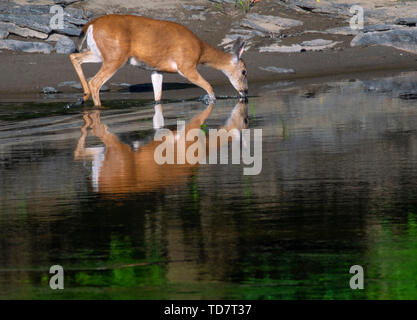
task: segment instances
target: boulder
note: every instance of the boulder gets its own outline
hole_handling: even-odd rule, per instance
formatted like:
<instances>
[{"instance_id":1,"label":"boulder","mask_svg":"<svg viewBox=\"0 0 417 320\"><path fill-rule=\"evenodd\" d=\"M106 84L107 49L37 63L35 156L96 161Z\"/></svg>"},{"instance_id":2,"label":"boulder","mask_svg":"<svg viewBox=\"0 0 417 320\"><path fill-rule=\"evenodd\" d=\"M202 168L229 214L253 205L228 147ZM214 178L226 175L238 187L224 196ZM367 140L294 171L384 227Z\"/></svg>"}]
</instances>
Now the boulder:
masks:
<instances>
[{"instance_id":1,"label":"boulder","mask_svg":"<svg viewBox=\"0 0 417 320\"><path fill-rule=\"evenodd\" d=\"M50 24L51 18L55 15L50 13L50 5L0 5L0 22L5 22L12 23L21 27L28 28L46 34L50 34L52 31ZM78 36L81 32L80 26L84 26L87 22L86 18L91 17L92 13L87 11L85 13L83 10L74 8L66 8L64 11L64 28L56 30L58 33L74 36Z\"/></svg>"},{"instance_id":2,"label":"boulder","mask_svg":"<svg viewBox=\"0 0 417 320\"><path fill-rule=\"evenodd\" d=\"M299 26L303 24L302 22L297 20L279 17L277 16L261 15L256 13L252 13L247 15L245 19L242 19L241 26L252 29L267 33L278 33L282 30L288 28Z\"/></svg>"},{"instance_id":3,"label":"boulder","mask_svg":"<svg viewBox=\"0 0 417 320\"><path fill-rule=\"evenodd\" d=\"M80 2L84 0L53 0L55 4L57 4L65 6L76 2Z\"/></svg>"},{"instance_id":4,"label":"boulder","mask_svg":"<svg viewBox=\"0 0 417 320\"><path fill-rule=\"evenodd\" d=\"M41 39L45 39L49 36L45 33L37 31L27 28L20 27L12 23L4 22L0 22L0 30L3 30L8 32L9 33L17 35L23 37L28 37Z\"/></svg>"},{"instance_id":5,"label":"boulder","mask_svg":"<svg viewBox=\"0 0 417 320\"><path fill-rule=\"evenodd\" d=\"M404 29L391 30L382 32L373 32L361 33L356 36L351 42L351 47L362 46L379 45L392 47L409 52L413 53L417 53L417 28L408 28Z\"/></svg>"},{"instance_id":6,"label":"boulder","mask_svg":"<svg viewBox=\"0 0 417 320\"><path fill-rule=\"evenodd\" d=\"M318 51L328 49L333 47L340 43L335 41L330 40L318 39L309 41L305 41L299 44L294 44L290 46L279 46L277 43L269 46L261 47L259 52L274 52L289 53L293 52L314 51Z\"/></svg>"},{"instance_id":7,"label":"boulder","mask_svg":"<svg viewBox=\"0 0 417 320\"><path fill-rule=\"evenodd\" d=\"M417 26L417 17L409 17L407 18L398 18L395 22L395 24L408 26L412 27L413 26Z\"/></svg>"},{"instance_id":8,"label":"boulder","mask_svg":"<svg viewBox=\"0 0 417 320\"><path fill-rule=\"evenodd\" d=\"M55 48L56 52L60 54L69 54L75 52L75 45L73 41L69 37L63 36L64 37L60 37L57 42Z\"/></svg>"},{"instance_id":9,"label":"boulder","mask_svg":"<svg viewBox=\"0 0 417 320\"><path fill-rule=\"evenodd\" d=\"M16 40L11 40L8 39L4 40L0 40L0 49L5 49L14 51L18 51L34 53L43 53L47 54L51 53L52 49L53 49L52 46L46 43L36 42L28 42Z\"/></svg>"}]
</instances>

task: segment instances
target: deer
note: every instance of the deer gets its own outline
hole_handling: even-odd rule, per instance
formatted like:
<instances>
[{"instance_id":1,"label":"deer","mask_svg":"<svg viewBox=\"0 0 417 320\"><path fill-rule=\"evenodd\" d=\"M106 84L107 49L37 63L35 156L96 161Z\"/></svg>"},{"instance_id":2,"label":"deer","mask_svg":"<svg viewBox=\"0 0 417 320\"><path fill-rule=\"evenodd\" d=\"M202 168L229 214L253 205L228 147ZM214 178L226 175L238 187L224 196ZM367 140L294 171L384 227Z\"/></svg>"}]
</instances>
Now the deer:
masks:
<instances>
[{"instance_id":1,"label":"deer","mask_svg":"<svg viewBox=\"0 0 417 320\"><path fill-rule=\"evenodd\" d=\"M129 144L121 142L115 134L111 133L108 127L101 122L101 109L93 109L83 113L84 124L81 128L81 134L74 152L74 160L92 161L92 186L94 191L100 194L111 198L115 195L121 194L152 192L184 183L194 173L193 168L197 167L199 163L191 163L187 161L183 164L158 164L154 157L156 148L163 142L154 140L137 148ZM233 138L240 140L240 136L235 137L229 133L236 131L240 132L248 127L248 104L246 99L240 99L223 126L218 129L224 129L224 134L228 138L222 140L220 144L207 142L205 146L207 155L211 148L227 147ZM212 112L214 103L210 104L186 123L182 134L186 135L190 130L200 129ZM156 131L160 130L164 125L163 108L161 104L156 104L154 109L153 126ZM105 147L86 147L86 139L89 133L88 129L91 129L91 134L96 137L103 143ZM186 142L185 148L189 148L192 142ZM177 139L169 142L177 146ZM203 156L198 153L198 157Z\"/></svg>"},{"instance_id":2,"label":"deer","mask_svg":"<svg viewBox=\"0 0 417 320\"><path fill-rule=\"evenodd\" d=\"M126 15L110 14L96 19L86 24L82 29L77 46L77 52L70 54L70 59L78 76L83 89L83 97L80 101L81 104L88 101L91 95L95 106L101 106L100 95L100 89L116 72L120 68L127 63L152 72L151 79L156 103L160 102L162 98L163 73L178 73L189 81L205 90L211 103L216 99L212 86L201 76L197 69L197 65L206 65L223 72L242 98L246 97L248 93L247 70L245 63L241 58L244 51L245 42L240 38L235 41L231 54L216 48L199 38L190 30L181 24L134 15ZM82 63L102 63L100 69L88 83L81 67ZM84 41L87 41L87 49L81 52Z\"/></svg>"}]
</instances>

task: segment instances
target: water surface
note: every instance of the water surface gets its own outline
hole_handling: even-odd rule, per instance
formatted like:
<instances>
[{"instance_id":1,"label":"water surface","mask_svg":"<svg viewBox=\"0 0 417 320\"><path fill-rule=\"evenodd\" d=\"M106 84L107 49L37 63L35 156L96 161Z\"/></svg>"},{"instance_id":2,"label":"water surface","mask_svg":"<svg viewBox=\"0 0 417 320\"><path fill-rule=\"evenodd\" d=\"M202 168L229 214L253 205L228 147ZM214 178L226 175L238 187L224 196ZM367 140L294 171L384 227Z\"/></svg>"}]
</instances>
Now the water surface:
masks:
<instances>
[{"instance_id":1,"label":"water surface","mask_svg":"<svg viewBox=\"0 0 417 320\"><path fill-rule=\"evenodd\" d=\"M417 299L417 101L417 75L412 73L374 80L295 85L287 83L268 84L245 106L249 129L263 129L263 163L261 175L243 176L243 165L200 165L158 169L147 162L155 130L154 124L162 119L153 105L135 101L109 101L103 110L76 108L64 109L64 103L0 104L0 298L33 299L89 298L98 299ZM165 127L174 128L178 119L189 124L198 117L206 129L223 127L230 118L241 124L245 117L234 99L219 100L208 115L203 104L194 101L165 103L162 107ZM65 289L59 292L49 289L49 267L56 264L63 265L65 272ZM351 265L362 265L365 271L365 290L352 290L349 286Z\"/></svg>"}]
</instances>

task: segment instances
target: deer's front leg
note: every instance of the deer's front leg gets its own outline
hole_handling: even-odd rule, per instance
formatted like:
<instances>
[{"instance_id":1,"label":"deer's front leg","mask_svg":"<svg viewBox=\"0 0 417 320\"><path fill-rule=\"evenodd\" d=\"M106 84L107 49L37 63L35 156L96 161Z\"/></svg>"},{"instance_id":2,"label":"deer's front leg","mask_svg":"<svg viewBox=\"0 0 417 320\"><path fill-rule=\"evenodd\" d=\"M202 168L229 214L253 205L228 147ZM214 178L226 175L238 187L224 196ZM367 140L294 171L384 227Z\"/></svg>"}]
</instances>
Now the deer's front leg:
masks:
<instances>
[{"instance_id":1,"label":"deer's front leg","mask_svg":"<svg viewBox=\"0 0 417 320\"><path fill-rule=\"evenodd\" d=\"M200 75L196 69L190 69L183 72L182 71L183 76L187 78L188 80L194 84L199 86L205 90L209 96L210 102L214 102L216 99L214 92L210 84Z\"/></svg>"},{"instance_id":2,"label":"deer's front leg","mask_svg":"<svg viewBox=\"0 0 417 320\"><path fill-rule=\"evenodd\" d=\"M154 95L155 100L157 103L161 101L162 97L162 88L163 76L161 73L154 71L152 74L152 83L153 87Z\"/></svg>"}]
</instances>

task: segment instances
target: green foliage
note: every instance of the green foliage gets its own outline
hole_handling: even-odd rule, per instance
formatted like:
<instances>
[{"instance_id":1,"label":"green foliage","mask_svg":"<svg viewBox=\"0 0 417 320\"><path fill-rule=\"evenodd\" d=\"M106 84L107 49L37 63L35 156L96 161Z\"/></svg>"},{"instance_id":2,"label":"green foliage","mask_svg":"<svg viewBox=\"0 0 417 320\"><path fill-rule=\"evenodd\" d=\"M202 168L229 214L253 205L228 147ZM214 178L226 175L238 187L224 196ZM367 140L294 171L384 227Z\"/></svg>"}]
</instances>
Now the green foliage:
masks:
<instances>
[{"instance_id":1,"label":"green foliage","mask_svg":"<svg viewBox=\"0 0 417 320\"><path fill-rule=\"evenodd\" d=\"M251 3L251 1L249 0L237 0L235 6L240 7L244 13L247 13L249 10Z\"/></svg>"}]
</instances>

